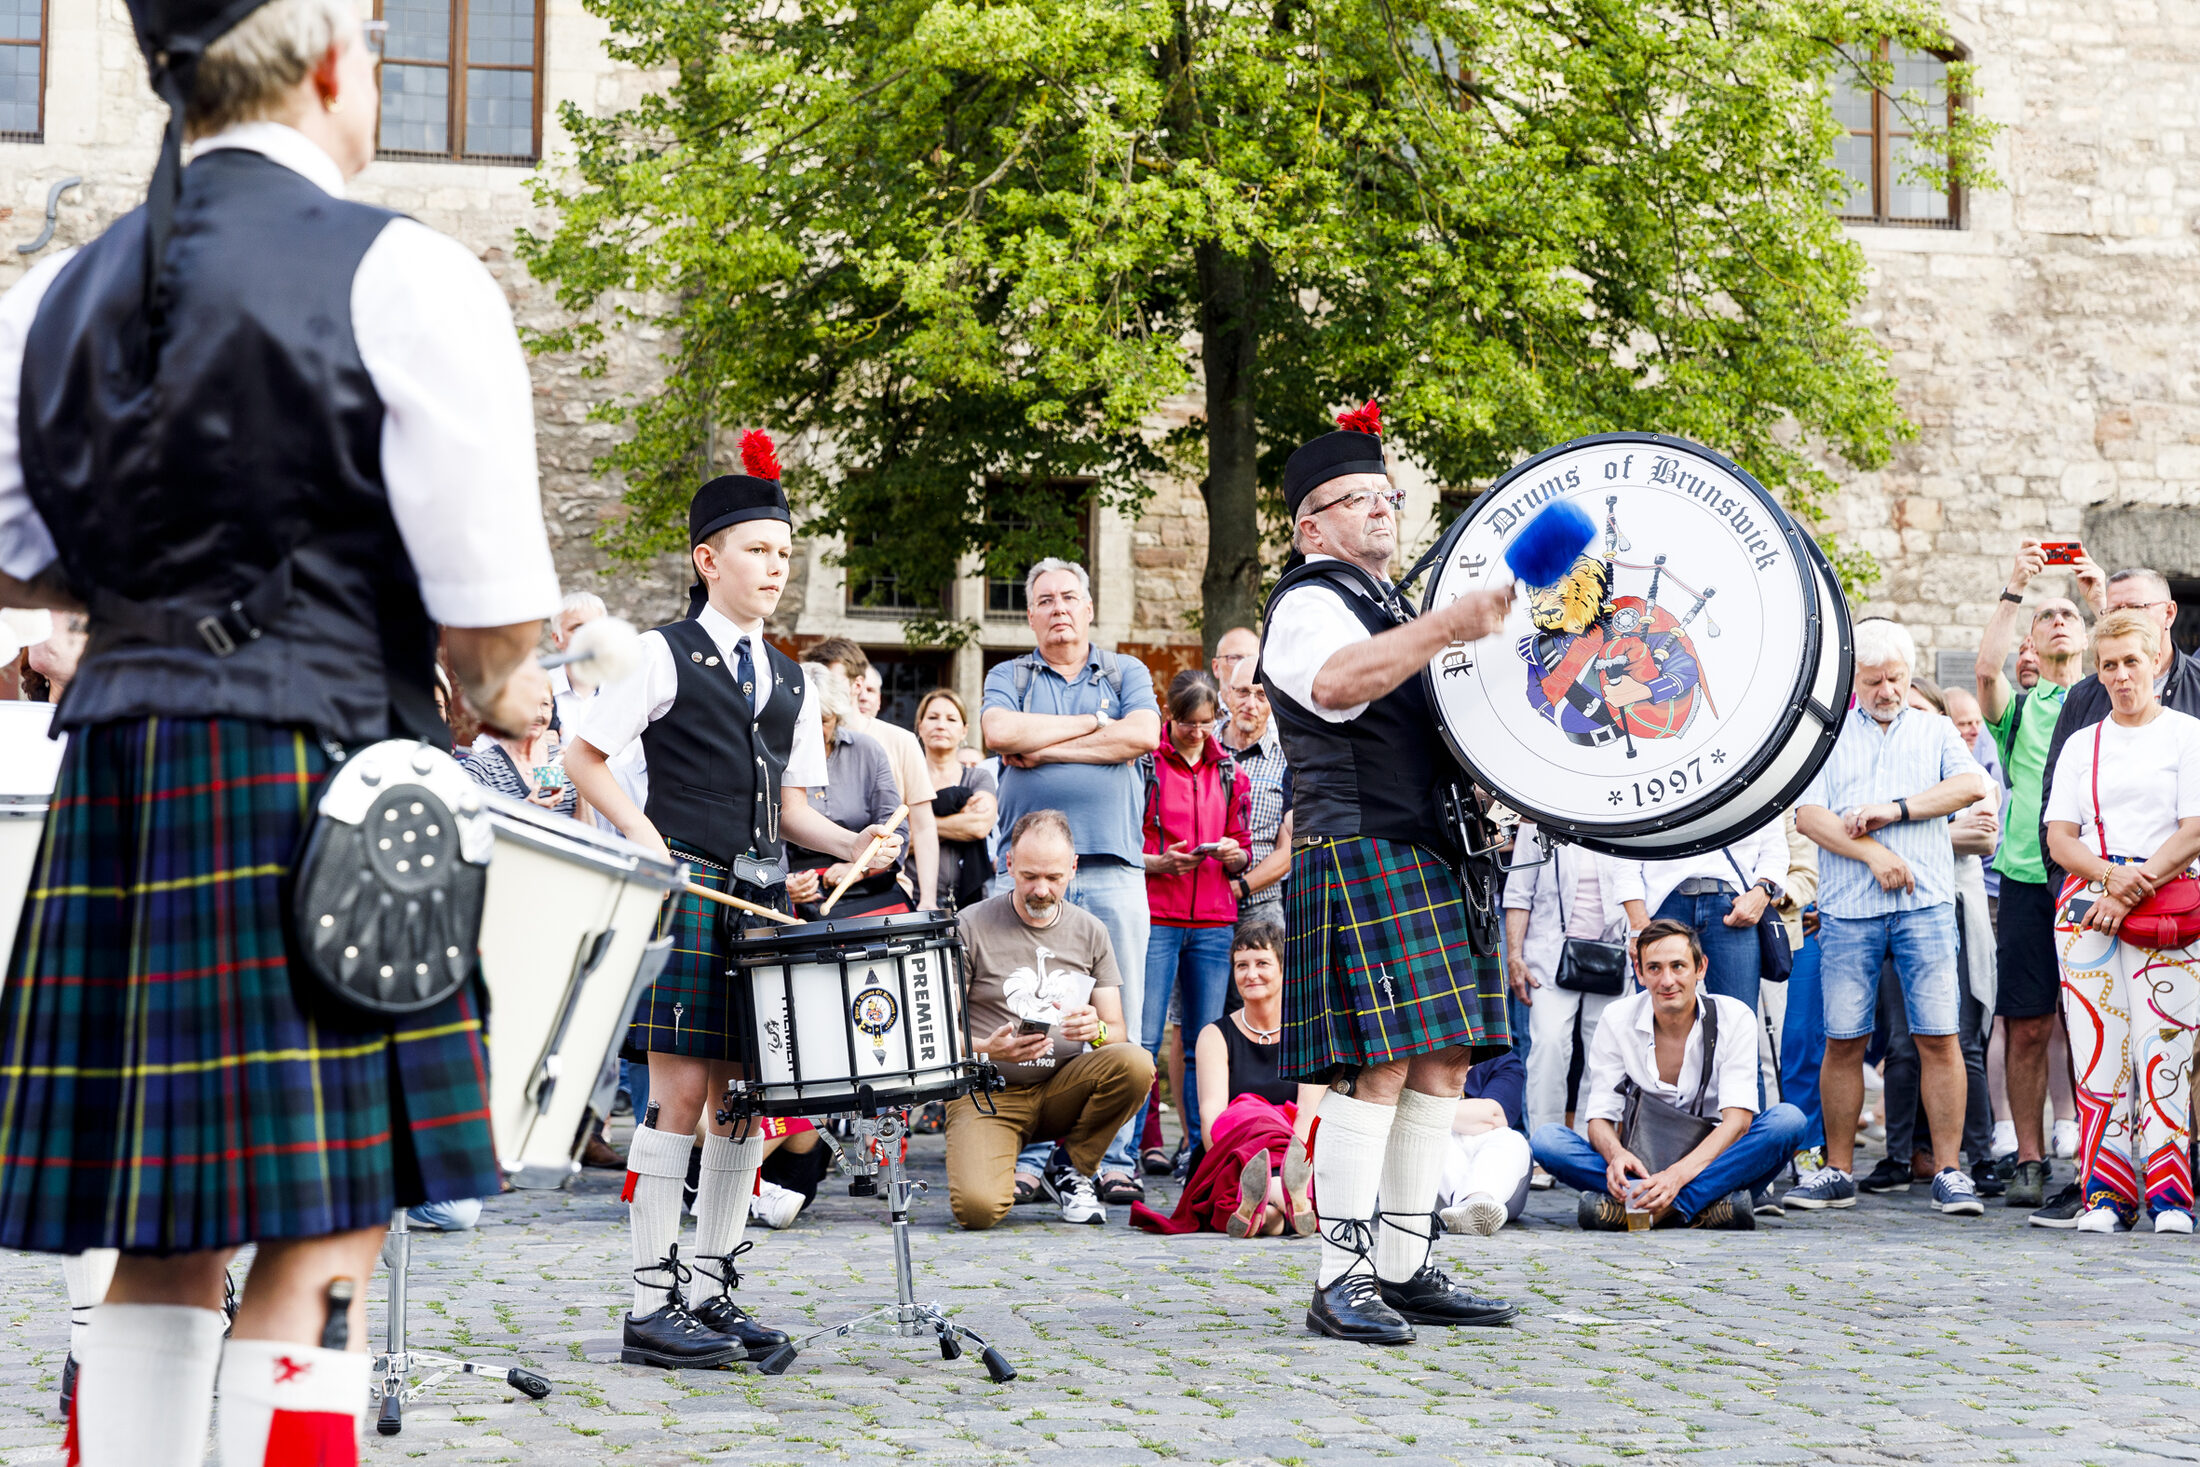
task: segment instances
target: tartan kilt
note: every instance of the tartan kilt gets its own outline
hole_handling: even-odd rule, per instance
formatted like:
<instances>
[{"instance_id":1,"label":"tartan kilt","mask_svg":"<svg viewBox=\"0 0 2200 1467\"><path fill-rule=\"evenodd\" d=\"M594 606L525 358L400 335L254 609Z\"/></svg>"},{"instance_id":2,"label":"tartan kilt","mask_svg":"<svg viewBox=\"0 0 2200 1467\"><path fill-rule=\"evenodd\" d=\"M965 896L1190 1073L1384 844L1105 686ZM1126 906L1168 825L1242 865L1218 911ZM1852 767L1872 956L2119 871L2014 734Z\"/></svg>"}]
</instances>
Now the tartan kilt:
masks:
<instances>
[{"instance_id":1,"label":"tartan kilt","mask_svg":"<svg viewBox=\"0 0 2200 1467\"><path fill-rule=\"evenodd\" d=\"M285 917L289 873L330 759L309 732L236 718L141 718L76 730L64 758L0 1000L0 1247L67 1253L103 1246L159 1255L384 1227L397 1206L496 1194L500 1185L489 1122L482 996L476 984L429 1011L378 1026L317 1000L302 1006L288 966Z\"/></svg>"},{"instance_id":2,"label":"tartan kilt","mask_svg":"<svg viewBox=\"0 0 2200 1467\"><path fill-rule=\"evenodd\" d=\"M1462 889L1454 871L1432 853L1410 843L1356 836L1327 838L1294 850L1288 890L1280 1071L1304 1081L1322 1084L1360 1068L1452 1047L1468 1048L1479 1058L1511 1048L1503 969L1497 956L1473 951Z\"/></svg>"},{"instance_id":3,"label":"tartan kilt","mask_svg":"<svg viewBox=\"0 0 2200 1467\"><path fill-rule=\"evenodd\" d=\"M748 919L737 913L689 893L675 892L657 933L675 938L664 970L639 1003L620 1054L639 1063L651 1052L722 1062L747 1061L754 1046L753 1006L729 974L736 924ZM785 888L764 889L734 880L728 870L682 847L673 847L675 857L690 864L690 881L763 905L779 906Z\"/></svg>"}]
</instances>

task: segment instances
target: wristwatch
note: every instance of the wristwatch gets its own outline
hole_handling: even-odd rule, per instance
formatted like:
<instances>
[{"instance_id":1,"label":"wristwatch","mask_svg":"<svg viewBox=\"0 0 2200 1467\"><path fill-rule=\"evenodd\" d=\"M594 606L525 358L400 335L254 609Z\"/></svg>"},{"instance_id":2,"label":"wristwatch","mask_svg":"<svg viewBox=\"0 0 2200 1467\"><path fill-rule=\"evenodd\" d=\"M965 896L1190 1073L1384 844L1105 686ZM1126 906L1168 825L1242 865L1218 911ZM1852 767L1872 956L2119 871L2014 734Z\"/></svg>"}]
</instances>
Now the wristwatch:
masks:
<instances>
[{"instance_id":1,"label":"wristwatch","mask_svg":"<svg viewBox=\"0 0 2200 1467\"><path fill-rule=\"evenodd\" d=\"M2023 600L2022 594L2005 587L2000 594L1999 600L2021 605Z\"/></svg>"},{"instance_id":2,"label":"wristwatch","mask_svg":"<svg viewBox=\"0 0 2200 1467\"><path fill-rule=\"evenodd\" d=\"M1113 720L1104 708L1093 710L1093 715L1096 721L1093 732L1097 733L1104 730Z\"/></svg>"},{"instance_id":3,"label":"wristwatch","mask_svg":"<svg viewBox=\"0 0 2200 1467\"><path fill-rule=\"evenodd\" d=\"M1777 901L1779 896L1778 887L1768 878L1761 878L1753 885L1765 894L1768 900Z\"/></svg>"},{"instance_id":4,"label":"wristwatch","mask_svg":"<svg viewBox=\"0 0 2200 1467\"><path fill-rule=\"evenodd\" d=\"M1901 821L1907 823L1913 819L1906 798L1898 797L1894 802L1898 807Z\"/></svg>"},{"instance_id":5,"label":"wristwatch","mask_svg":"<svg viewBox=\"0 0 2200 1467\"><path fill-rule=\"evenodd\" d=\"M1105 1046L1108 1042L1109 1031L1104 1021L1096 1018L1096 1036L1093 1042L1094 1047Z\"/></svg>"},{"instance_id":6,"label":"wristwatch","mask_svg":"<svg viewBox=\"0 0 2200 1467\"><path fill-rule=\"evenodd\" d=\"M1249 902L1252 894L1245 878L1241 875L1233 878L1233 883L1240 902Z\"/></svg>"}]
</instances>

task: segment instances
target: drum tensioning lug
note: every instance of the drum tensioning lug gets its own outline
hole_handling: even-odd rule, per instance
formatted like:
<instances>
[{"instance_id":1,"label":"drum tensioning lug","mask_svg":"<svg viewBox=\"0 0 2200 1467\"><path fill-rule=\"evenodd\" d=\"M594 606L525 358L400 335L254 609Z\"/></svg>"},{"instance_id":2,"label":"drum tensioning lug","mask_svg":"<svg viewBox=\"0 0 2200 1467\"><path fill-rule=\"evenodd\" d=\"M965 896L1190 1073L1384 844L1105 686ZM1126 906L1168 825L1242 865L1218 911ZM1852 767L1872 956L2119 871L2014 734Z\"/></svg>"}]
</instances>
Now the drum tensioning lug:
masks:
<instances>
[{"instance_id":1,"label":"drum tensioning lug","mask_svg":"<svg viewBox=\"0 0 2200 1467\"><path fill-rule=\"evenodd\" d=\"M736 1080L729 1082L720 1105L713 1114L718 1125L731 1127L737 1121L750 1122L763 1115L763 1099L760 1086L748 1081ZM742 1129L745 1135L749 1129L745 1123Z\"/></svg>"}]
</instances>

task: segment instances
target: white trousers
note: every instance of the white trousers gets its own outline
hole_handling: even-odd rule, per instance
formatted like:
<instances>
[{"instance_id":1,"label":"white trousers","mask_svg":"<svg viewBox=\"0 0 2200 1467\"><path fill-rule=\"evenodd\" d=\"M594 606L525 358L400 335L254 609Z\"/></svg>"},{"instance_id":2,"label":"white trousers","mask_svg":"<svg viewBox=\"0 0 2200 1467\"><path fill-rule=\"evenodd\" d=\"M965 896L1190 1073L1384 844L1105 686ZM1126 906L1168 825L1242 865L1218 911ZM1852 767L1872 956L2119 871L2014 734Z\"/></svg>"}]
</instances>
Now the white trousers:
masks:
<instances>
[{"instance_id":1,"label":"white trousers","mask_svg":"<svg viewBox=\"0 0 2200 1467\"><path fill-rule=\"evenodd\" d=\"M1475 1195L1487 1194L1507 1205L1509 1220L1517 1220L1520 1203L1524 1202L1532 1161L1528 1138L1510 1127L1501 1127L1472 1137L1452 1133L1439 1189L1438 1208L1450 1208Z\"/></svg>"},{"instance_id":2,"label":"white trousers","mask_svg":"<svg viewBox=\"0 0 2200 1467\"><path fill-rule=\"evenodd\" d=\"M1592 1040L1600 1017L1616 996L1584 994L1558 988L1547 980L1533 990L1530 1008L1530 1047L1526 1063L1525 1109L1529 1135L1544 1124L1564 1124L1566 1106L1566 1084L1573 1057L1573 1026L1578 1012L1581 1023L1581 1041L1585 1049Z\"/></svg>"}]
</instances>

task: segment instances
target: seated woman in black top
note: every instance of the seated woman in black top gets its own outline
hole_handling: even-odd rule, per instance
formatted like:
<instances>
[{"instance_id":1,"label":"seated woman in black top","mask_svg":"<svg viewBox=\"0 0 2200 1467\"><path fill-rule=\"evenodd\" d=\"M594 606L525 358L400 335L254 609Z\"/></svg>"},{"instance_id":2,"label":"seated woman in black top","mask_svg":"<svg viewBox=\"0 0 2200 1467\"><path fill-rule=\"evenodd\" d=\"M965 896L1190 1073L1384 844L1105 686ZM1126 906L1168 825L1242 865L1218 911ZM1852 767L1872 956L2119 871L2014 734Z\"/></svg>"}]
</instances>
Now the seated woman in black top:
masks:
<instances>
[{"instance_id":1,"label":"seated woman in black top","mask_svg":"<svg viewBox=\"0 0 2200 1467\"><path fill-rule=\"evenodd\" d=\"M1302 1114L1311 1122L1312 1100L1320 1090L1279 1076L1283 930L1271 922L1249 921L1233 935L1232 975L1243 1006L1204 1028L1197 1038L1196 1069L1200 1091L1201 1150L1174 1215L1166 1218L1136 1204L1132 1224L1157 1232L1223 1231L1241 1237L1313 1232L1315 1222L1305 1188L1311 1174L1298 1124Z\"/></svg>"}]
</instances>

